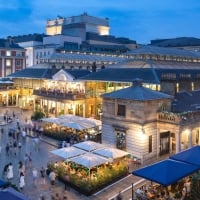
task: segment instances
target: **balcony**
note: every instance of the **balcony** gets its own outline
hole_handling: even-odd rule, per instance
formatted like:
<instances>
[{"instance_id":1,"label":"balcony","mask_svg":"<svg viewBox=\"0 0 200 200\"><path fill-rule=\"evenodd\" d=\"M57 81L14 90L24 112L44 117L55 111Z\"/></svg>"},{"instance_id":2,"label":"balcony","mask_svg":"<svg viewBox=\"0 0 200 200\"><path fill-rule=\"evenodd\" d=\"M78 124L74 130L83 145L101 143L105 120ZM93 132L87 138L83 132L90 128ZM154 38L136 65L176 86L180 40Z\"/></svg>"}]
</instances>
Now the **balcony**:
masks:
<instances>
[{"instance_id":1,"label":"balcony","mask_svg":"<svg viewBox=\"0 0 200 200\"><path fill-rule=\"evenodd\" d=\"M85 95L84 93L80 93L76 91L72 92L73 91L66 92L62 92L59 90L49 90L43 89L33 90L33 95L35 95L45 97L57 99L68 100L80 100L85 99Z\"/></svg>"},{"instance_id":2,"label":"balcony","mask_svg":"<svg viewBox=\"0 0 200 200\"><path fill-rule=\"evenodd\" d=\"M191 125L189 124L200 122L200 110L196 110L198 111L190 111L182 113L163 112L159 112L157 116L157 120L161 122L165 122L179 125Z\"/></svg>"}]
</instances>

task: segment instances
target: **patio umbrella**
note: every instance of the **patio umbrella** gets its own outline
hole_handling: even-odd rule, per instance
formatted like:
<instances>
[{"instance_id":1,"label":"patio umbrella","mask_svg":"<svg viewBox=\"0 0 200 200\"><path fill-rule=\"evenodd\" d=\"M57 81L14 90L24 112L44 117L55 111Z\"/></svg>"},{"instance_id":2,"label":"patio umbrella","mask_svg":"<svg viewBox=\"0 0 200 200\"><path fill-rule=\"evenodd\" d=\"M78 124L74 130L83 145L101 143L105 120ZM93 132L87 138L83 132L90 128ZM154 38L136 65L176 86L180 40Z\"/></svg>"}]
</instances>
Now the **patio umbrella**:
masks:
<instances>
[{"instance_id":1,"label":"patio umbrella","mask_svg":"<svg viewBox=\"0 0 200 200\"><path fill-rule=\"evenodd\" d=\"M1 179L0 180L0 188L3 188L8 186L9 184L9 183Z\"/></svg>"},{"instance_id":2,"label":"patio umbrella","mask_svg":"<svg viewBox=\"0 0 200 200\"><path fill-rule=\"evenodd\" d=\"M93 152L93 153L97 154L101 156L103 156L107 158L110 158L114 159L123 157L129 155L129 153L115 148L107 148L103 149L98 149Z\"/></svg>"},{"instance_id":3,"label":"patio umbrella","mask_svg":"<svg viewBox=\"0 0 200 200\"><path fill-rule=\"evenodd\" d=\"M30 200L28 197L21 193L13 189L14 188L9 187L9 188L4 189L0 191L0 199L3 200Z\"/></svg>"},{"instance_id":4,"label":"patio umbrella","mask_svg":"<svg viewBox=\"0 0 200 200\"><path fill-rule=\"evenodd\" d=\"M88 153L86 154L69 159L71 160L69 161L74 162L87 168L90 169L94 167L98 166L107 162L109 161L106 158L96 155L92 153Z\"/></svg>"},{"instance_id":5,"label":"patio umbrella","mask_svg":"<svg viewBox=\"0 0 200 200\"><path fill-rule=\"evenodd\" d=\"M180 152L169 157L171 158L171 159L180 161L192 164L199 166L199 170L200 168L200 146L198 145L197 145L193 147Z\"/></svg>"},{"instance_id":6,"label":"patio umbrella","mask_svg":"<svg viewBox=\"0 0 200 200\"><path fill-rule=\"evenodd\" d=\"M95 151L93 150L99 149L104 147L104 145L102 145L102 144L91 141L83 141L85 142L81 142L73 145L73 146L84 150L90 152L91 151Z\"/></svg>"},{"instance_id":7,"label":"patio umbrella","mask_svg":"<svg viewBox=\"0 0 200 200\"><path fill-rule=\"evenodd\" d=\"M50 152L65 159L67 159L77 156L87 153L86 151L76 148L72 146L71 147L67 147L54 150L53 150Z\"/></svg>"},{"instance_id":8,"label":"patio umbrella","mask_svg":"<svg viewBox=\"0 0 200 200\"><path fill-rule=\"evenodd\" d=\"M59 124L62 126L67 127L78 130L83 130L87 128L88 127L86 127L83 125L77 122L67 121L69 122L63 122Z\"/></svg>"},{"instance_id":9,"label":"patio umbrella","mask_svg":"<svg viewBox=\"0 0 200 200\"><path fill-rule=\"evenodd\" d=\"M58 125L60 124L60 120L57 118L42 118L41 120L48 123L54 123Z\"/></svg>"},{"instance_id":10,"label":"patio umbrella","mask_svg":"<svg viewBox=\"0 0 200 200\"><path fill-rule=\"evenodd\" d=\"M136 170L132 172L132 174L158 183L164 186L167 186L175 183L185 177L193 173L199 169L198 166L193 165L188 163L178 161L170 159L166 159L166 160L161 161L153 164Z\"/></svg>"}]
</instances>

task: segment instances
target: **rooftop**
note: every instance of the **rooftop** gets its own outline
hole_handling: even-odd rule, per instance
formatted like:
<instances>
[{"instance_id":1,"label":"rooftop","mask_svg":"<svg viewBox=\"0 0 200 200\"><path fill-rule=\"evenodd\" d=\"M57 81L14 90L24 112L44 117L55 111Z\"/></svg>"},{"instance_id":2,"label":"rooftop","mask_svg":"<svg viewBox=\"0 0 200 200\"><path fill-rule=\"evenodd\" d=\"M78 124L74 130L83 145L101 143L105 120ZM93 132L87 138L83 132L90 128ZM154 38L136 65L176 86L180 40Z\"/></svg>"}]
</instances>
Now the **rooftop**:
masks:
<instances>
[{"instance_id":1,"label":"rooftop","mask_svg":"<svg viewBox=\"0 0 200 200\"><path fill-rule=\"evenodd\" d=\"M172 99L173 97L164 93L158 92L144 87L140 84L136 83L134 83L134 85L130 87L116 91L110 93L104 94L101 96L104 98L121 99L131 100L138 101L147 101L151 100L168 99Z\"/></svg>"},{"instance_id":2,"label":"rooftop","mask_svg":"<svg viewBox=\"0 0 200 200\"><path fill-rule=\"evenodd\" d=\"M196 58L200 58L200 52L191 51L187 50L185 50L174 48L161 47L149 45L145 45L145 46L140 47L130 51L124 54L125 55L129 56L134 55L153 55L173 56L188 57Z\"/></svg>"}]
</instances>

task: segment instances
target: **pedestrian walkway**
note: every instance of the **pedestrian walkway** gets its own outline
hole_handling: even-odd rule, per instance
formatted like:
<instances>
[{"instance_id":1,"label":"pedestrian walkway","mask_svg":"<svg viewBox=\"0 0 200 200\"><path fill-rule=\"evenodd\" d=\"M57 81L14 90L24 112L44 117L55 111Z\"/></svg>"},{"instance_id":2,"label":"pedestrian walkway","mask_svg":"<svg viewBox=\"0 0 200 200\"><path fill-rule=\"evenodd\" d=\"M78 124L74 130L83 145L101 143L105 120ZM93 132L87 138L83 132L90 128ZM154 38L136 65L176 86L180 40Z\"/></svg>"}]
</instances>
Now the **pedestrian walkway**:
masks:
<instances>
[{"instance_id":1,"label":"pedestrian walkway","mask_svg":"<svg viewBox=\"0 0 200 200\"><path fill-rule=\"evenodd\" d=\"M34 138L28 136L22 143L22 148L20 153L16 156L6 156L5 148L7 141L9 141L8 133L8 129L16 127L16 120L9 124L4 126L4 133L0 135L1 154L0 161L0 172L2 172L4 167L8 162L12 162L14 170L14 177L12 182L18 186L19 186L18 168L18 161L24 161L24 157L26 153L31 153L31 166L26 170L25 177L25 182L26 184L22 192L28 196L29 196L30 200L38 200L42 194L44 196L47 198L44 200L51 200L51 195L58 193L62 197L67 194L68 199L73 200L106 200L115 198L118 193L121 192L123 200L129 200L132 194L132 190L131 185L141 180L141 178L134 176L130 174L126 177L109 186L94 194L88 197L71 188L71 189L66 191L63 183L56 180L56 184L52 186L48 176L45 177L45 184L42 184L42 180L39 172L39 176L37 179L37 184L33 185L32 170L33 168L37 168L38 171L40 171L41 167L46 167L48 162L52 161L53 162L61 160L62 159L49 152L59 147L58 146L58 142L56 140L43 136L40 139L40 147L38 151L35 150L34 142ZM12 108L7 111L11 114L14 111L17 117L19 117L20 123L24 124L26 119L30 119L31 112L27 111L21 113L20 109L16 108ZM130 173L133 169L131 166ZM6 112L4 110L2 113Z\"/></svg>"}]
</instances>

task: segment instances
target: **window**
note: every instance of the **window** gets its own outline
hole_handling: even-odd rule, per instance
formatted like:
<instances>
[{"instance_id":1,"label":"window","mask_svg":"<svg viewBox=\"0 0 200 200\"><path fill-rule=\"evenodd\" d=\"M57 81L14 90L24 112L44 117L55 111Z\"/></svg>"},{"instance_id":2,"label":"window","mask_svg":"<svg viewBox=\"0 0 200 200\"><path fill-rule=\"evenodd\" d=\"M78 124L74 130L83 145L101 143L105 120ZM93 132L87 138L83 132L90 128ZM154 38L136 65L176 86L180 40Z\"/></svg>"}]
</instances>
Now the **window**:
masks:
<instances>
[{"instance_id":1,"label":"window","mask_svg":"<svg viewBox=\"0 0 200 200\"><path fill-rule=\"evenodd\" d=\"M152 135L150 135L149 138L149 153L153 152L152 151Z\"/></svg>"},{"instance_id":2,"label":"window","mask_svg":"<svg viewBox=\"0 0 200 200\"><path fill-rule=\"evenodd\" d=\"M120 105L119 103L118 108L117 115L120 116L125 116L126 114L126 106L124 105Z\"/></svg>"},{"instance_id":3,"label":"window","mask_svg":"<svg viewBox=\"0 0 200 200\"><path fill-rule=\"evenodd\" d=\"M11 74L11 68L6 68L6 76L7 76Z\"/></svg>"},{"instance_id":4,"label":"window","mask_svg":"<svg viewBox=\"0 0 200 200\"><path fill-rule=\"evenodd\" d=\"M11 65L11 60L10 59L6 59L6 67L10 67Z\"/></svg>"},{"instance_id":5,"label":"window","mask_svg":"<svg viewBox=\"0 0 200 200\"><path fill-rule=\"evenodd\" d=\"M116 134L116 146L117 148L122 150L126 150L126 133L122 131L117 131Z\"/></svg>"},{"instance_id":6,"label":"window","mask_svg":"<svg viewBox=\"0 0 200 200\"><path fill-rule=\"evenodd\" d=\"M6 51L6 56L11 56L11 51Z\"/></svg>"},{"instance_id":7,"label":"window","mask_svg":"<svg viewBox=\"0 0 200 200\"><path fill-rule=\"evenodd\" d=\"M16 66L20 66L21 63L20 60L16 60Z\"/></svg>"}]
</instances>

